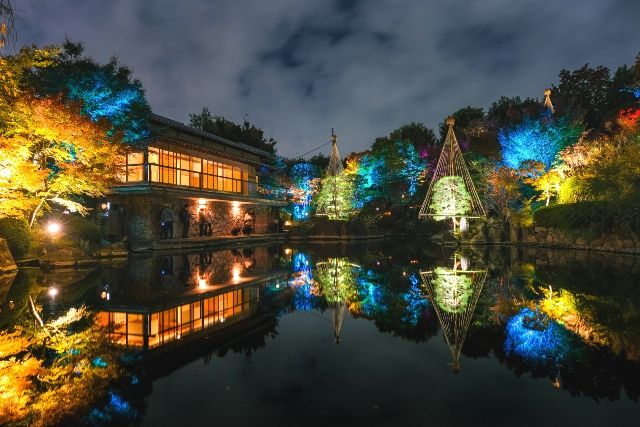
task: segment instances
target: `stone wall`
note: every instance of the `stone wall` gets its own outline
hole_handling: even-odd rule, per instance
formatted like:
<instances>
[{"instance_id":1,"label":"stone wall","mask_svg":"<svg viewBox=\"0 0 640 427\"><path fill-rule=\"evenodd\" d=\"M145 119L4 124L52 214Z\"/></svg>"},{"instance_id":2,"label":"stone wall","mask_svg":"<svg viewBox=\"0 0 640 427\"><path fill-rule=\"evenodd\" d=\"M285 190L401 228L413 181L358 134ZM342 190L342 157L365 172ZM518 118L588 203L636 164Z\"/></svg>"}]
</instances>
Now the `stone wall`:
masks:
<instances>
[{"instance_id":1,"label":"stone wall","mask_svg":"<svg viewBox=\"0 0 640 427\"><path fill-rule=\"evenodd\" d=\"M624 236L613 234L603 234L595 236L591 236L585 233L567 231L544 227L533 227L531 228L522 228L522 234L520 242L529 245L533 245L541 247L553 247L577 249L584 249L611 252L640 253L640 237L634 233L630 233Z\"/></svg>"},{"instance_id":2,"label":"stone wall","mask_svg":"<svg viewBox=\"0 0 640 427\"><path fill-rule=\"evenodd\" d=\"M122 240L126 235L130 241L152 240L161 238L160 223L160 213L165 205L169 205L174 213L173 234L174 238L182 237L182 224L179 213L182 207L186 204L191 216L188 237L199 236L198 211L200 207L196 200L181 199L161 196L137 195L129 196L115 196L110 199L112 205L108 215L104 221L105 236L112 241ZM245 219L251 215L254 228L253 233L260 234L267 233L270 226L278 216L277 208L252 204L236 204L234 202L210 201L205 204L204 208L210 210L213 216L212 227L212 235L229 235L234 227L243 225Z\"/></svg>"},{"instance_id":3,"label":"stone wall","mask_svg":"<svg viewBox=\"0 0 640 427\"><path fill-rule=\"evenodd\" d=\"M11 253L10 254L9 248L5 239L0 238L0 274L15 271L17 267Z\"/></svg>"}]
</instances>

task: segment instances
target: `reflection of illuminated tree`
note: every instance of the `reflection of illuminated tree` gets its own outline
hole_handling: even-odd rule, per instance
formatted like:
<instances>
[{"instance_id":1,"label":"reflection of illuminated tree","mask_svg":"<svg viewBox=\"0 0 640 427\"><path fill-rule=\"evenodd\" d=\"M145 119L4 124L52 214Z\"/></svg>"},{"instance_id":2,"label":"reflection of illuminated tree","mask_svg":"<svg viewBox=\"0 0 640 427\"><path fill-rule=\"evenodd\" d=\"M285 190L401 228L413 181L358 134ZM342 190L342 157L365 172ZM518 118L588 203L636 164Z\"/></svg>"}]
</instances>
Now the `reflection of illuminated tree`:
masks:
<instances>
[{"instance_id":1,"label":"reflection of illuminated tree","mask_svg":"<svg viewBox=\"0 0 640 427\"><path fill-rule=\"evenodd\" d=\"M452 358L452 368L454 372L458 372L460 368L459 358L473 315L479 297L487 274L486 270L458 270L459 264L456 259L453 269L439 267L432 271L421 272L421 276L441 324L444 338L450 350Z\"/></svg>"},{"instance_id":2,"label":"reflection of illuminated tree","mask_svg":"<svg viewBox=\"0 0 640 427\"><path fill-rule=\"evenodd\" d=\"M445 268L437 267L434 272L433 285L435 297L435 301L441 309L451 313L459 313L464 312L468 305L470 299L473 293L472 281L470 275L462 275L456 274L455 270L449 270Z\"/></svg>"},{"instance_id":3,"label":"reflection of illuminated tree","mask_svg":"<svg viewBox=\"0 0 640 427\"><path fill-rule=\"evenodd\" d=\"M563 361L569 351L570 333L556 322L540 311L523 308L519 313L508 320L506 329L507 334L504 346L507 355L515 354L532 363L546 363L550 362L555 364Z\"/></svg>"},{"instance_id":4,"label":"reflection of illuminated tree","mask_svg":"<svg viewBox=\"0 0 640 427\"><path fill-rule=\"evenodd\" d=\"M354 301L356 293L356 278L360 267L351 263L345 258L330 258L326 261L317 263L316 267L315 278L325 299L328 304Z\"/></svg>"},{"instance_id":5,"label":"reflection of illuminated tree","mask_svg":"<svg viewBox=\"0 0 640 427\"><path fill-rule=\"evenodd\" d=\"M293 303L296 310L301 311L311 310L315 307L318 291L314 280L310 262L306 254L299 252L294 255L293 262L293 272L289 281L289 285L294 289Z\"/></svg>"},{"instance_id":6,"label":"reflection of illuminated tree","mask_svg":"<svg viewBox=\"0 0 640 427\"><path fill-rule=\"evenodd\" d=\"M340 343L340 335L342 324L346 311L347 304L355 300L357 295L357 291L356 280L360 267L351 263L345 258L330 258L326 261L317 263L315 278L320 288L321 292L328 304L332 306L334 310L334 325L336 342Z\"/></svg>"},{"instance_id":7,"label":"reflection of illuminated tree","mask_svg":"<svg viewBox=\"0 0 640 427\"><path fill-rule=\"evenodd\" d=\"M28 419L32 425L44 425L63 424L79 414L86 413L96 402L107 395L109 387L122 376L118 362L118 354L108 342L107 335L89 326L89 315L85 308L69 310L64 316L44 324L41 329L19 330L13 333L0 332L0 424L11 423L24 423Z\"/></svg>"}]
</instances>

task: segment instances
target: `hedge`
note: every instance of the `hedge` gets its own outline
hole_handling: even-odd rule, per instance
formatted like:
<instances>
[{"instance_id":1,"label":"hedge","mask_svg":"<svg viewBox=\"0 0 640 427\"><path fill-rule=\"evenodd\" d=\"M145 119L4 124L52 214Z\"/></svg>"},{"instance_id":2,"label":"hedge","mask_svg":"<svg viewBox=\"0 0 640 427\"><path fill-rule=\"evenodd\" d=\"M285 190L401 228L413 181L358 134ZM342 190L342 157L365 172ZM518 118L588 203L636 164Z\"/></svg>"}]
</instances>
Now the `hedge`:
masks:
<instances>
[{"instance_id":1,"label":"hedge","mask_svg":"<svg viewBox=\"0 0 640 427\"><path fill-rule=\"evenodd\" d=\"M622 233L633 231L640 232L640 201L635 200L631 201L587 201L568 204L559 204L540 208L534 214L534 226L547 227L568 230L578 230L599 233L617 232Z\"/></svg>"},{"instance_id":2,"label":"hedge","mask_svg":"<svg viewBox=\"0 0 640 427\"><path fill-rule=\"evenodd\" d=\"M31 235L28 224L25 220L8 217L2 217L0 220L0 237L6 239L10 251L15 259L20 259L24 257L30 249L31 243Z\"/></svg>"}]
</instances>

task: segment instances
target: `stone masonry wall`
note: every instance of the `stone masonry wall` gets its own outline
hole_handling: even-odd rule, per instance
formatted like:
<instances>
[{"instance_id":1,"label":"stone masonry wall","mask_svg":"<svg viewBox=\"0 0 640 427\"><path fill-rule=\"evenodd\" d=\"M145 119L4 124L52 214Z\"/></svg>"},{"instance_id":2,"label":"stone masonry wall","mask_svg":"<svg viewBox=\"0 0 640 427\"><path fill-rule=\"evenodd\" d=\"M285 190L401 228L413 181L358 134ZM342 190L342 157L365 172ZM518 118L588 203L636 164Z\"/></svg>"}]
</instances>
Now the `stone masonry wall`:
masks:
<instances>
[{"instance_id":1,"label":"stone masonry wall","mask_svg":"<svg viewBox=\"0 0 640 427\"><path fill-rule=\"evenodd\" d=\"M188 237L199 236L198 212L199 208L198 201L159 196L144 196L115 196L111 198L111 218L107 218L105 228L107 236L113 239L121 240L125 235L132 241L159 239L161 235L160 226L160 212L167 203L174 211L173 235L175 239L182 237L182 225L179 212L186 203L191 217ZM240 204L236 205L231 202L209 201L204 208L212 211L212 235L229 235L234 227L243 225L247 212L253 219L254 233L259 234L267 233L270 225L277 219L277 208L250 204Z\"/></svg>"},{"instance_id":2,"label":"stone masonry wall","mask_svg":"<svg viewBox=\"0 0 640 427\"><path fill-rule=\"evenodd\" d=\"M597 236L590 236L580 233L567 231L544 227L533 227L531 228L523 228L521 242L528 245L534 245L540 247L552 247L578 249L584 249L611 252L640 253L640 236L633 233L623 236L612 234L604 234Z\"/></svg>"}]
</instances>

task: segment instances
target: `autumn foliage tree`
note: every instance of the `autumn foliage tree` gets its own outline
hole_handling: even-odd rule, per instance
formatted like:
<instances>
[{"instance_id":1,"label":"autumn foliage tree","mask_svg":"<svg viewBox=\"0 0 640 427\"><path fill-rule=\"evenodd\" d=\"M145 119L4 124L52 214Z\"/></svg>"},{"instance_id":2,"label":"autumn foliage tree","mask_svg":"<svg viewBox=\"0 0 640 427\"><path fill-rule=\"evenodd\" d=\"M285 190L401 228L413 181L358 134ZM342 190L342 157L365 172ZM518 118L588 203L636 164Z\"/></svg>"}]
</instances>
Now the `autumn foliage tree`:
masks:
<instances>
[{"instance_id":1,"label":"autumn foliage tree","mask_svg":"<svg viewBox=\"0 0 640 427\"><path fill-rule=\"evenodd\" d=\"M39 214L53 203L84 214L87 210L79 198L83 196L96 197L103 195L116 177L122 147L120 134L109 132L110 124L105 120L92 121L90 117L81 114L82 105L75 101L66 100L60 96L38 97L26 82L26 78L33 68L47 67L54 61L58 51L54 48L37 49L25 47L17 55L0 57L0 148L3 154L0 160L0 216L24 217L32 225Z\"/></svg>"}]
</instances>

